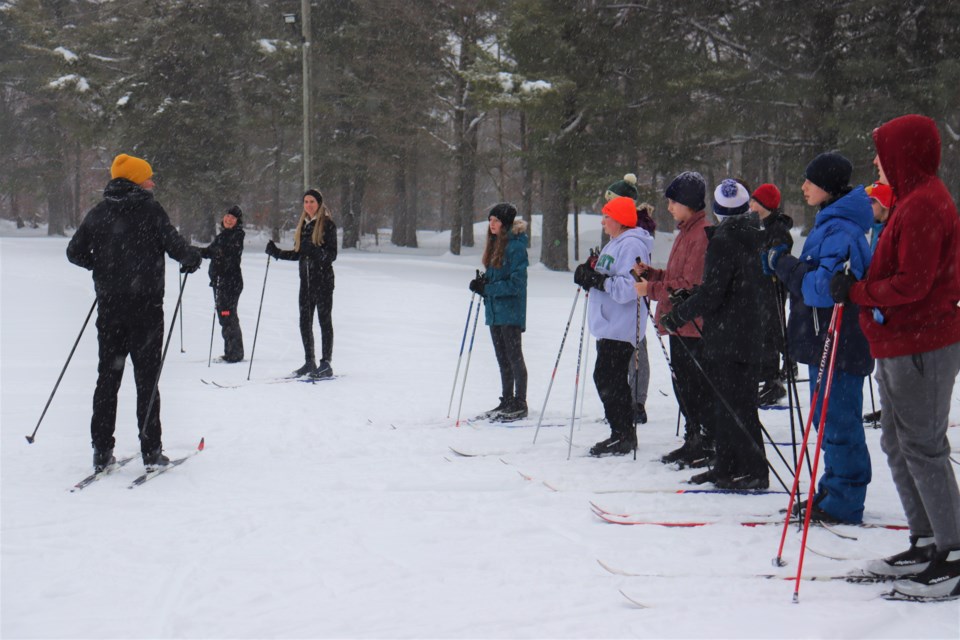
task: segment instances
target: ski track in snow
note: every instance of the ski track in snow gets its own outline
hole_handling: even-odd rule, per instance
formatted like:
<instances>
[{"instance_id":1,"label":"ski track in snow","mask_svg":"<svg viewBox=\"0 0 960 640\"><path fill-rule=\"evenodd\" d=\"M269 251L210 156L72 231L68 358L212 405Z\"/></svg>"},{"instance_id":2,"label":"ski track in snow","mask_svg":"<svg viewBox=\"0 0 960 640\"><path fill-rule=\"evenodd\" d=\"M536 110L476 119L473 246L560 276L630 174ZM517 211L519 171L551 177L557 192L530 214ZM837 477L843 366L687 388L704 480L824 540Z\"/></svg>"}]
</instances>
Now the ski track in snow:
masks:
<instances>
[{"instance_id":1,"label":"ski track in snow","mask_svg":"<svg viewBox=\"0 0 960 640\"><path fill-rule=\"evenodd\" d=\"M589 371L582 422L574 424L572 457L567 459L577 340L568 338L545 413L544 427L533 445L535 417L516 428L478 424L454 426L460 387L449 419L445 418L473 277L482 247L467 248L459 258L445 252L448 235L421 232L421 250L342 251L336 265L334 372L343 377L320 384L246 384L249 363L207 365L212 297L204 268L189 278L184 296L184 351L175 330L160 385L165 448L171 457L187 456L205 436L205 453L130 492L126 486L143 471L139 459L76 494L68 490L90 472L89 422L97 359L96 332L91 321L33 444L26 444L93 299L91 275L65 261L65 238L19 237L8 220L0 223L0 418L0 573L0 635L11 638L466 637L777 637L956 638L960 602L929 605L881 600L885 586L806 581L794 606L792 582L736 579L770 572L780 527L740 527L734 520L779 512L787 496L651 493L649 489L680 490L693 472L660 465L658 457L679 444L669 372L649 327L651 374L647 424L639 426L639 455L593 460L585 449L608 434ZM574 292L571 275L538 266L539 219L531 255L527 330L524 336L531 415L539 416ZM251 379L259 382L282 376L301 364L295 262L271 264ZM804 574L837 575L906 547L904 532L857 529L855 542L813 528L809 546L842 561L806 553ZM479 321L461 415L470 418L497 404L500 381L487 329ZM265 236L249 230L239 314L249 359L265 264ZM904 519L879 443L880 430L866 430L874 471L865 518L899 523ZM687 529L609 526L590 513L589 501L654 520L720 520L732 523ZM132 373L129 362L118 404L117 456L137 452ZM760 416L776 442L790 441L788 411L765 411ZM168 260L165 308L169 327L178 289L176 265ZM599 241L597 216L581 217L581 253ZM796 571L800 535L791 527L784 553L786 575ZM670 579L610 575L595 559L638 573L678 576ZM659 232L653 261L665 263L672 236ZM243 387L227 391L203 384L200 378ZM768 455L785 480L789 473L768 446ZM959 428L949 432L955 450L960 444ZM570 335L581 329L578 305ZM487 455L457 457L450 449ZM213 355L223 350L218 330ZM958 399L951 420L960 418Z\"/></svg>"}]
</instances>

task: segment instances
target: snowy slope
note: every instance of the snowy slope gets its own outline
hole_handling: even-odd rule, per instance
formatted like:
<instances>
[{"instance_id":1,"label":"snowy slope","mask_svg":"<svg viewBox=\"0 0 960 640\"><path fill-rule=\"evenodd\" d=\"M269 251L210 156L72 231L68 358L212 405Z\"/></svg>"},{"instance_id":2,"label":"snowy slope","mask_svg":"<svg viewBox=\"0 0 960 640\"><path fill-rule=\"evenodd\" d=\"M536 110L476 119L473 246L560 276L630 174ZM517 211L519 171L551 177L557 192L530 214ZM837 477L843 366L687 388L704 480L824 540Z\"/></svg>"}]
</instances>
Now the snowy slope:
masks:
<instances>
[{"instance_id":1,"label":"snowy slope","mask_svg":"<svg viewBox=\"0 0 960 640\"><path fill-rule=\"evenodd\" d=\"M573 432L573 457L566 458L582 307L578 305L536 445L533 426L455 426L446 413L470 294L466 286L479 264L479 246L458 257L446 254L447 235L423 233L420 250L343 251L336 265L334 380L315 385L265 382L300 365L296 263L271 263L251 380L246 383L248 364L206 366L213 304L204 269L188 279L184 296L184 352L176 329L161 384L165 449L173 456L189 453L203 435L207 449L186 464L134 491L126 488L142 468L138 461L76 495L67 490L90 470L89 416L96 371L96 332L91 321L32 446L23 439L32 431L94 297L89 273L67 263L63 238L23 237L4 225L0 242L0 417L1 539L0 634L5 638L523 637L958 638L960 604L891 603L878 598L884 586L805 581L798 605L792 604L793 583L749 577L771 571L781 532L777 526L745 528L739 519L775 516L787 496L682 495L636 491L683 488L689 475L654 460L676 445L676 407L664 358L650 330L650 423L641 427L638 459L590 459L585 449L608 433L589 373L582 421ZM534 267L530 271L528 329L524 336L531 410L539 414L576 289L570 275ZM858 540L844 540L820 528L810 532L809 547L845 560L806 554L805 574L835 574L906 547L904 532L847 528ZM461 413L470 417L497 404L499 379L488 333L480 319ZM249 359L265 269L264 238L249 232L240 315ZM904 522L879 445L879 431L867 430L875 470L866 508L869 521ZM720 520L722 524L690 529L610 525L591 514L589 502L663 521ZM121 388L117 433L118 454L137 451L132 373ZM787 411L768 411L761 416L777 442L790 440ZM177 270L168 262L166 306L169 327L178 289ZM795 573L800 534L790 531L783 575ZM597 243L597 218L584 219L582 247ZM596 560L651 577L611 576ZM656 262L666 260L670 235L657 237ZM452 454L450 447L490 455L466 458ZM201 383L201 378L244 387L220 389ZM637 608L617 592L621 589L650 608ZM214 356L223 349L217 329Z\"/></svg>"}]
</instances>

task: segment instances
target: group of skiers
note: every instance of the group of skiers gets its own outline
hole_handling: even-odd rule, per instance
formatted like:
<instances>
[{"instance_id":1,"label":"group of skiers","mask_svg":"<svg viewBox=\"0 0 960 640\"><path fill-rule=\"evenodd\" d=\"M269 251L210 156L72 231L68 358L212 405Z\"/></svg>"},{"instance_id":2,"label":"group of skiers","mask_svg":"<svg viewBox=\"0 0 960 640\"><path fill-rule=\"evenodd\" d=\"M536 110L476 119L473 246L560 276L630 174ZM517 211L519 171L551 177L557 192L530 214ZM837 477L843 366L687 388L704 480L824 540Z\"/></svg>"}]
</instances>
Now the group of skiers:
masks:
<instances>
[{"instance_id":1,"label":"group of skiers","mask_svg":"<svg viewBox=\"0 0 960 640\"><path fill-rule=\"evenodd\" d=\"M893 591L901 597L924 600L960 597L960 498L946 434L953 387L960 365L960 226L956 206L938 175L941 144L935 122L912 114L888 122L873 132L878 180L868 187L851 185L853 164L837 152L821 153L807 165L802 190L806 204L820 209L798 257L792 254L791 220L779 210L781 195L776 185L762 184L751 193L742 181L727 177L713 191L714 226L706 218L706 184L700 173L683 172L663 192L678 229L665 270L650 266L654 230L642 224L636 196L608 192L601 225L610 242L575 269L574 282L587 292L590 332L596 339L595 383L611 434L589 450L593 456L622 455L637 449L636 422L641 422L636 390L629 382L632 361L646 360L645 325L651 300L657 303L656 330L670 340L669 362L679 407L687 421L683 446L663 456L662 462L706 468L689 481L739 491L767 489L770 480L758 404L780 400L796 382L795 363L807 364L814 425L822 425L824 471L811 504L798 503L796 511L818 522L860 524L872 471L863 426L863 384L876 365L881 404L881 440L910 528L910 549L867 565L870 574L897 580ZM470 283L470 289L484 297L503 382L501 405L485 415L510 420L528 414L504 409L526 389L513 382L523 362L519 338L525 305L527 262L522 228L503 224L503 204L491 210L484 262L487 272ZM513 246L504 260L491 259L490 246ZM835 359L827 361L829 341L835 342ZM506 343L500 336L509 328L516 339ZM789 318L784 322L785 294L790 298ZM499 312L506 302L520 314Z\"/></svg>"},{"instance_id":2,"label":"group of skiers","mask_svg":"<svg viewBox=\"0 0 960 640\"><path fill-rule=\"evenodd\" d=\"M780 190L767 183L750 192L742 181L727 177L713 191L714 226L707 220L705 179L691 170L677 175L663 192L678 229L665 269L651 267L655 226L650 205L637 202L636 178L629 174L606 189L601 224L610 241L574 271L574 282L585 292L590 331L597 341L593 377L611 435L590 448L592 456L621 455L637 449L636 424L646 422L646 391L649 375L645 335L651 302L656 302L655 330L669 341L669 364L680 411L686 419L683 446L663 456L662 462L702 469L689 482L742 491L766 489L770 480L758 403L779 401L795 381L795 363L807 364L812 396L826 359L824 345L836 325L837 350L829 390L812 409L816 425L824 411L824 471L811 504L798 505L818 522L861 523L871 467L862 424L864 378L876 368L881 404L881 440L910 528L910 549L869 565L871 573L900 577L895 589L907 598L960 597L960 498L946 435L953 385L960 367L960 225L955 204L938 176L940 141L936 126L929 118L909 114L875 129L877 181L868 187L851 187L853 165L839 153L821 153L807 165L802 190L806 204L820 208L799 256L792 255L791 220L780 211ZM158 382L163 334L164 253L178 261L184 274L194 273L208 257L216 311L222 327L225 363L245 357L236 306L243 286L240 264L244 238L242 210L236 205L224 212L221 231L208 247L194 248L179 234L153 195L152 167L144 160L121 153L115 158L103 200L89 212L67 247L68 260L93 272L98 308L99 363L91 427L96 472L112 465L117 396L127 354L133 359L142 459L148 470L170 463L162 451ZM489 211L483 271L468 286L482 299L501 378L500 405L485 414L490 419L514 420L527 416L527 374L520 337L525 330L528 263L526 225L513 205L500 202ZM334 262L337 256L337 228L319 190L304 193L292 251L267 243L269 257L300 262L300 324L305 360L295 376L332 377ZM316 312L322 332L321 359L316 361L312 324ZM784 323L786 294L790 298L789 319Z\"/></svg>"}]
</instances>

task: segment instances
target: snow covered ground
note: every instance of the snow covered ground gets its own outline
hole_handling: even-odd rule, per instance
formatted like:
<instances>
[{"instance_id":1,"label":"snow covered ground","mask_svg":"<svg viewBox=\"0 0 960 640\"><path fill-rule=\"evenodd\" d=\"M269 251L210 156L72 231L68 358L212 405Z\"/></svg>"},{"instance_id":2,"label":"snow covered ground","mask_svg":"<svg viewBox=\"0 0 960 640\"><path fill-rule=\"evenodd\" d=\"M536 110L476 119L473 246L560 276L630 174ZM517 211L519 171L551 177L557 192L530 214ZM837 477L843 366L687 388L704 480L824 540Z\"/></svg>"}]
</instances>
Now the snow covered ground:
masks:
<instances>
[{"instance_id":1,"label":"snow covered ground","mask_svg":"<svg viewBox=\"0 0 960 640\"><path fill-rule=\"evenodd\" d=\"M478 266L481 246L450 256L446 234L422 233L418 251L379 247L342 252L336 264L334 371L342 377L316 385L266 382L301 365L295 262L271 264L250 384L246 382L248 364L206 366L213 302L204 269L188 279L184 296L183 353L176 329L161 381L164 444L169 455L186 455L205 437L206 451L142 488L126 489L142 468L138 460L78 494L68 488L90 472L89 417L96 372L96 333L91 321L32 446L27 442L93 300L91 275L65 261L66 240L19 233L7 222L0 231L0 401L2 580L0 587L0 634L5 638L296 638L319 637L410 638L662 638L957 638L960 633L960 602L921 605L880 600L884 586L804 581L793 605L793 582L757 579L755 573L795 575L800 533L788 533L784 570L770 566L780 538L779 526L738 527L738 520L776 518L787 496L677 495L692 472L670 469L655 460L676 445L677 412L666 364L650 329L650 423L640 427L638 458L589 459L585 449L608 433L589 373L582 421L573 432L573 458L566 459L581 316L578 305L535 446L533 426L460 425L446 415L470 295L466 286ZM524 336L531 411L540 412L576 289L569 274L530 268L528 330ZM852 541L818 528L810 531L809 548L842 560L806 553L804 574L839 574L906 547L906 532L846 527ZM480 320L461 413L472 416L497 404L499 380L488 333ZM250 357L265 266L264 238L249 232L239 313ZM904 519L874 430L867 430L875 471L867 502L867 520L901 523ZM690 529L609 525L591 513L589 502L654 520L720 522ZM128 368L118 408L117 454L137 452L132 376ZM777 442L790 440L787 411L765 411L761 417ZM166 308L169 326L178 290L178 271L168 262ZM599 238L597 217L582 218L583 250ZM604 571L597 560L648 577L620 577ZM665 261L671 235L660 233L654 261ZM223 390L203 383L201 378L243 387ZM450 447L487 456L457 457ZM214 356L223 350L218 328ZM637 608L618 589L647 606ZM957 448L960 428L950 433Z\"/></svg>"}]
</instances>

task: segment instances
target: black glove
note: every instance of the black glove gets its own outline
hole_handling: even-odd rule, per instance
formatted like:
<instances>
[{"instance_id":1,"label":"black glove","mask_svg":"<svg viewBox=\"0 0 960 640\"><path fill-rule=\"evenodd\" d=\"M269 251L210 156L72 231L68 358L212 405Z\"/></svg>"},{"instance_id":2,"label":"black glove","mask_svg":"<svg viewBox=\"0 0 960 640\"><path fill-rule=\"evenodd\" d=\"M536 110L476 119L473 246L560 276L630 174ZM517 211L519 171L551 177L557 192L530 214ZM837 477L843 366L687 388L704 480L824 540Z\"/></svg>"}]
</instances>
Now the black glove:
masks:
<instances>
[{"instance_id":1,"label":"black glove","mask_svg":"<svg viewBox=\"0 0 960 640\"><path fill-rule=\"evenodd\" d=\"M184 259L181 263L180 273L187 274L192 274L200 268L202 261L199 251L193 250Z\"/></svg>"},{"instance_id":2,"label":"black glove","mask_svg":"<svg viewBox=\"0 0 960 640\"><path fill-rule=\"evenodd\" d=\"M574 275L574 282L584 289L588 291L592 288L596 288L602 291L604 290L603 286L607 276L600 274L592 268L586 263L577 266Z\"/></svg>"},{"instance_id":3,"label":"black glove","mask_svg":"<svg viewBox=\"0 0 960 640\"><path fill-rule=\"evenodd\" d=\"M668 299L672 307L680 306L679 305L693 295L694 291L689 289L677 289L669 292Z\"/></svg>"},{"instance_id":4,"label":"black glove","mask_svg":"<svg viewBox=\"0 0 960 640\"><path fill-rule=\"evenodd\" d=\"M483 297L486 281L485 276L478 273L477 277L470 281L469 286L470 291Z\"/></svg>"},{"instance_id":5,"label":"black glove","mask_svg":"<svg viewBox=\"0 0 960 640\"><path fill-rule=\"evenodd\" d=\"M265 250L266 254L274 258L278 258L280 251L279 249L272 240L269 240L266 246Z\"/></svg>"},{"instance_id":6,"label":"black glove","mask_svg":"<svg viewBox=\"0 0 960 640\"><path fill-rule=\"evenodd\" d=\"M842 271L835 273L830 282L830 295L836 303L842 304L846 304L850 302L849 293L853 284L857 282L856 277L849 273Z\"/></svg>"},{"instance_id":7,"label":"black glove","mask_svg":"<svg viewBox=\"0 0 960 640\"><path fill-rule=\"evenodd\" d=\"M664 331L668 333L675 334L685 322L680 319L676 309L673 309L661 317L659 324Z\"/></svg>"}]
</instances>

